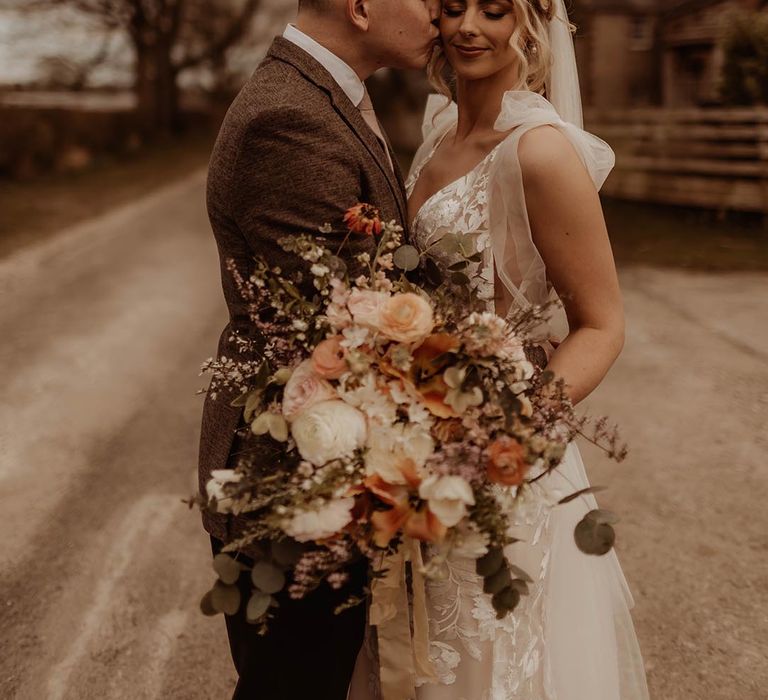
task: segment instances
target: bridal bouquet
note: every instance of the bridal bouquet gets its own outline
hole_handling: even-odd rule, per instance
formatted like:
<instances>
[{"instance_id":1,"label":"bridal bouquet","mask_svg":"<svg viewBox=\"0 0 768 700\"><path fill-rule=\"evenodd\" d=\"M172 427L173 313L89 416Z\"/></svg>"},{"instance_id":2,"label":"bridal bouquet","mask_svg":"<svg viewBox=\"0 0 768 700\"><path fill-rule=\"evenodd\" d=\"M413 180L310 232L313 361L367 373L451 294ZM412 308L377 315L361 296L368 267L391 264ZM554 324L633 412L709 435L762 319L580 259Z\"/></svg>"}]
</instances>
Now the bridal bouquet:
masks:
<instances>
[{"instance_id":1,"label":"bridal bouquet","mask_svg":"<svg viewBox=\"0 0 768 700\"><path fill-rule=\"evenodd\" d=\"M375 252L355 256L362 274L351 278L347 266L321 235L329 228L281 240L282 249L304 260L307 273L289 278L261 257L247 280L229 265L261 341L254 361L253 340L240 339L249 359L219 358L203 365L213 376L209 391L234 390L259 447L244 455L236 469L215 471L199 504L216 512L248 516L247 533L224 549L230 553L246 547L258 553L251 574L254 592L247 604L248 621L265 626L276 604L275 595L287 587L289 596L300 599L324 581L338 589L346 582L348 564L362 556L370 559L373 585L387 576L386 559L407 546L414 576L440 576L444 560L453 552L473 557L499 618L513 610L528 590L529 576L504 556L504 546L514 541L509 534L509 514L533 484L559 465L570 440L585 427L576 416L561 384L534 362L528 339L548 310L531 308L505 320L481 308L457 307L455 299L441 287L412 281L426 262L414 247L401 244L402 230L393 223L382 222L375 208L361 203L346 214L347 236L374 236ZM213 562L220 579L202 601L205 613L236 612L242 603L236 581L244 566L224 552ZM611 515L593 510L577 528L577 542L586 553L605 553L613 546ZM607 450L620 460L622 451L603 423L597 429ZM420 543L431 543L432 556L425 563L420 556ZM442 272L455 280L467 266L456 265Z\"/></svg>"}]
</instances>

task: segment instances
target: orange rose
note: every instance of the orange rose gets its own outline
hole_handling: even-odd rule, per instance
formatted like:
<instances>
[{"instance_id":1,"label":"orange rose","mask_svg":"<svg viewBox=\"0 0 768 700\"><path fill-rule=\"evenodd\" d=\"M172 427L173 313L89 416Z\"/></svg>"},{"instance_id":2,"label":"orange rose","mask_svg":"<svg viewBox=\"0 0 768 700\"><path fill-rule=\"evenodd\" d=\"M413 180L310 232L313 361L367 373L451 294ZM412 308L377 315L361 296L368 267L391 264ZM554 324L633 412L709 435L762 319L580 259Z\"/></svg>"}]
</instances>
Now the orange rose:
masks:
<instances>
[{"instance_id":1,"label":"orange rose","mask_svg":"<svg viewBox=\"0 0 768 700\"><path fill-rule=\"evenodd\" d=\"M400 293L388 298L381 309L378 329L386 336L399 342L408 343L414 343L422 341L430 334L434 326L434 316L432 307L427 300L415 293Z\"/></svg>"},{"instance_id":2,"label":"orange rose","mask_svg":"<svg viewBox=\"0 0 768 700\"><path fill-rule=\"evenodd\" d=\"M351 232L367 235L377 235L381 233L382 229L382 223L380 217L379 210L369 204L361 203L347 210L344 217L344 222Z\"/></svg>"},{"instance_id":3,"label":"orange rose","mask_svg":"<svg viewBox=\"0 0 768 700\"><path fill-rule=\"evenodd\" d=\"M488 478L492 482L508 486L518 486L522 484L530 467L525 458L523 446L516 440L508 436L502 436L493 442L487 450L489 461L487 472Z\"/></svg>"},{"instance_id":4,"label":"orange rose","mask_svg":"<svg viewBox=\"0 0 768 700\"><path fill-rule=\"evenodd\" d=\"M345 351L341 343L341 336L334 336L318 344L315 348L312 355L312 366L317 375L326 379L337 379L349 369L345 357Z\"/></svg>"}]
</instances>

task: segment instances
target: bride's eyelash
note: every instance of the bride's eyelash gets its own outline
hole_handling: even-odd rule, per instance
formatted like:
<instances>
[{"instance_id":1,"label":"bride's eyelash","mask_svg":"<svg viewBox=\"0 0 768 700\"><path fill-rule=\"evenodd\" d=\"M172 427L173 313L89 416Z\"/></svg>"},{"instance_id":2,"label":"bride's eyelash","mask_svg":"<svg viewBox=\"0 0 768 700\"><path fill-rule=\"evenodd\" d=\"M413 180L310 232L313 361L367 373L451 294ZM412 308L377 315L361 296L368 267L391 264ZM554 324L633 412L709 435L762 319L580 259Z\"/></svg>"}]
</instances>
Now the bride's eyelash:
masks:
<instances>
[{"instance_id":1,"label":"bride's eyelash","mask_svg":"<svg viewBox=\"0 0 768 700\"><path fill-rule=\"evenodd\" d=\"M448 17L455 18L460 16L465 11L462 9L458 9L444 8L443 13ZM485 11L484 14L488 19L493 20L501 20L506 16L507 12L498 13L487 11Z\"/></svg>"}]
</instances>

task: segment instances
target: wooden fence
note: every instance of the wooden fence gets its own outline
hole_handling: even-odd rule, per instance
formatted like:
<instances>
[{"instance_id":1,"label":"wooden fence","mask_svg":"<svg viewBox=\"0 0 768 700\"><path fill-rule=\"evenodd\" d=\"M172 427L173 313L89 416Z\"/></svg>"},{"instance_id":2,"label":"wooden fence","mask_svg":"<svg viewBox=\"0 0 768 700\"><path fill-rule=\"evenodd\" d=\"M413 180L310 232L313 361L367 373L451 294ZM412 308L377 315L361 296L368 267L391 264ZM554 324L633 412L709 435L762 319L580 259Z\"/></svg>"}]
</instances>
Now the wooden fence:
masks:
<instances>
[{"instance_id":1,"label":"wooden fence","mask_svg":"<svg viewBox=\"0 0 768 700\"><path fill-rule=\"evenodd\" d=\"M587 128L609 142L617 153L617 167L602 190L605 194L619 198L717 209L768 213L768 108L734 109L664 109L656 108L615 111L593 111L586 114Z\"/></svg>"}]
</instances>

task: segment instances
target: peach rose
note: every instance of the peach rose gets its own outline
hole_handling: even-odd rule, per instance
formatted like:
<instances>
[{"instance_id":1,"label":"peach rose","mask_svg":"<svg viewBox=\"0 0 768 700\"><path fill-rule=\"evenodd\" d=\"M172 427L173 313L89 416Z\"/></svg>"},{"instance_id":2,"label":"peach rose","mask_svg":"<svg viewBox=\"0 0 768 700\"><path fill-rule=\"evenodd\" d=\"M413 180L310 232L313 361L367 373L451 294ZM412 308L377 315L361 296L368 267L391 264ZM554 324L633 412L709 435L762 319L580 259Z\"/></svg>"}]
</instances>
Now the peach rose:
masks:
<instances>
[{"instance_id":1,"label":"peach rose","mask_svg":"<svg viewBox=\"0 0 768 700\"><path fill-rule=\"evenodd\" d=\"M320 402L338 398L337 393L331 384L315 372L312 360L304 360L294 371L287 383L284 390L282 407L283 415L288 421L292 421L303 411Z\"/></svg>"},{"instance_id":2,"label":"peach rose","mask_svg":"<svg viewBox=\"0 0 768 700\"><path fill-rule=\"evenodd\" d=\"M389 297L381 310L378 329L385 335L394 340L405 343L414 343L422 341L430 334L434 326L434 316L432 307L427 300L415 293L401 293Z\"/></svg>"},{"instance_id":3,"label":"peach rose","mask_svg":"<svg viewBox=\"0 0 768 700\"><path fill-rule=\"evenodd\" d=\"M381 312L389 297L384 293L367 290L353 289L347 302L347 306L353 317L355 323L374 329L378 329L380 322Z\"/></svg>"},{"instance_id":4,"label":"peach rose","mask_svg":"<svg viewBox=\"0 0 768 700\"><path fill-rule=\"evenodd\" d=\"M518 486L523 483L530 466L526 461L523 446L516 440L508 436L502 436L496 440L488 447L487 452L489 463L487 471L489 481L508 486Z\"/></svg>"},{"instance_id":5,"label":"peach rose","mask_svg":"<svg viewBox=\"0 0 768 700\"><path fill-rule=\"evenodd\" d=\"M345 350L341 344L342 336L334 336L319 343L315 348L311 359L314 371L321 377L327 379L337 379L349 369L345 357Z\"/></svg>"}]
</instances>

